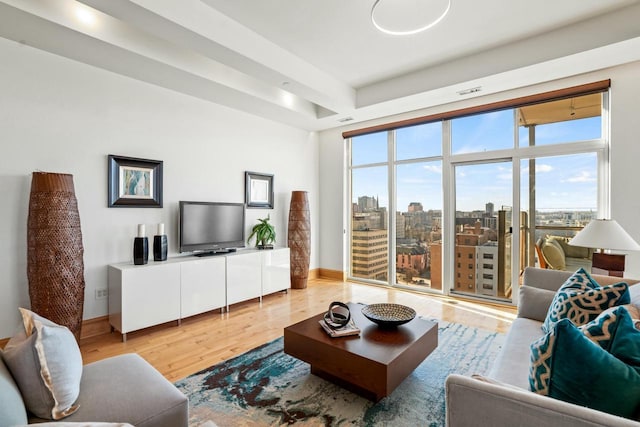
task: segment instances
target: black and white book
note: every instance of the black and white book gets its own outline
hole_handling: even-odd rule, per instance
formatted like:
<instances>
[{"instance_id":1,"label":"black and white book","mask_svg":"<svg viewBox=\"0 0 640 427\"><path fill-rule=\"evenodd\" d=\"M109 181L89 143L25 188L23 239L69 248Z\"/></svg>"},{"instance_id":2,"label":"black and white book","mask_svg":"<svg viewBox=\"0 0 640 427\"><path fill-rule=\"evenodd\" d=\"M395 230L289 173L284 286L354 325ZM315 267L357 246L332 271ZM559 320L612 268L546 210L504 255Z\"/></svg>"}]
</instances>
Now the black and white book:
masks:
<instances>
[{"instance_id":1,"label":"black and white book","mask_svg":"<svg viewBox=\"0 0 640 427\"><path fill-rule=\"evenodd\" d=\"M324 319L319 320L320 324L327 334L332 337L342 337L347 336L360 335L360 330L357 326L352 317L345 326L335 329L330 328L326 323Z\"/></svg>"}]
</instances>

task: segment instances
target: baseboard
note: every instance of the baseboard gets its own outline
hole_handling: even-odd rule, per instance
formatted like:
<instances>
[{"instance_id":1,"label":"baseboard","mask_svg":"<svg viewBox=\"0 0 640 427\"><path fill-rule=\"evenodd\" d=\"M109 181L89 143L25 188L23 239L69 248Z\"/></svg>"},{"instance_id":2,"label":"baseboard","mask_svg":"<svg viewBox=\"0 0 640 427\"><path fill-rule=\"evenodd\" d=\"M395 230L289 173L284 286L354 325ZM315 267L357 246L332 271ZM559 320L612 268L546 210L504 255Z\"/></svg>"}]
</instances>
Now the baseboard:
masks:
<instances>
[{"instance_id":1,"label":"baseboard","mask_svg":"<svg viewBox=\"0 0 640 427\"><path fill-rule=\"evenodd\" d=\"M81 330L81 340L92 337L110 333L111 332L111 328L108 315L104 316L83 320Z\"/></svg>"},{"instance_id":2,"label":"baseboard","mask_svg":"<svg viewBox=\"0 0 640 427\"><path fill-rule=\"evenodd\" d=\"M102 316L100 317L83 320L81 328L81 340L101 335L110 333L111 329L108 316ZM10 339L11 338L4 338L0 340L0 348L4 348Z\"/></svg>"},{"instance_id":3,"label":"baseboard","mask_svg":"<svg viewBox=\"0 0 640 427\"><path fill-rule=\"evenodd\" d=\"M334 280L343 281L345 280L345 275L343 271L324 269L320 268L319 270L318 268L318 276L315 278L321 278Z\"/></svg>"}]
</instances>

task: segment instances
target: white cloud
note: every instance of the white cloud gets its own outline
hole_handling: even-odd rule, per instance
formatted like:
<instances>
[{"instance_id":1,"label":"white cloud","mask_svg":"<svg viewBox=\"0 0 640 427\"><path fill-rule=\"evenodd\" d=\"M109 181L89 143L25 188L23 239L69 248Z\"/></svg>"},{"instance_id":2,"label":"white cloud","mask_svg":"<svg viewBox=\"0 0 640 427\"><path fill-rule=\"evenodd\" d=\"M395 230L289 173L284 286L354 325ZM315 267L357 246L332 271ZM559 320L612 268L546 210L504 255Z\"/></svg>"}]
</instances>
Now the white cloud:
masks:
<instances>
[{"instance_id":1,"label":"white cloud","mask_svg":"<svg viewBox=\"0 0 640 427\"><path fill-rule=\"evenodd\" d=\"M535 168L537 173L545 173L553 171L554 168L551 165L545 164L536 163L536 168Z\"/></svg>"},{"instance_id":2,"label":"white cloud","mask_svg":"<svg viewBox=\"0 0 640 427\"><path fill-rule=\"evenodd\" d=\"M593 174L587 171L581 171L576 175L567 179L567 182L576 183L592 182L596 182L596 177L592 175Z\"/></svg>"},{"instance_id":3,"label":"white cloud","mask_svg":"<svg viewBox=\"0 0 640 427\"><path fill-rule=\"evenodd\" d=\"M426 165L423 167L425 171L435 173L441 174L442 172L442 167L439 165Z\"/></svg>"}]
</instances>

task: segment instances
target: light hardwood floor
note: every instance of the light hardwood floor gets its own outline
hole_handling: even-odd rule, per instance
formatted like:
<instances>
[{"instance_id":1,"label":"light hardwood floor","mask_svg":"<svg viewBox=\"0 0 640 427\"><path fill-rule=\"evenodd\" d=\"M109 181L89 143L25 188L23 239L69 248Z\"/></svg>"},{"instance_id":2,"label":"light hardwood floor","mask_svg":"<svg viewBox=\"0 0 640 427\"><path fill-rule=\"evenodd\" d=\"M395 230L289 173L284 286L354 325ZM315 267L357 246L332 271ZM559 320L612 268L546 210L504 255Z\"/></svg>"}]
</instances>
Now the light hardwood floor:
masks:
<instances>
[{"instance_id":1,"label":"light hardwood floor","mask_svg":"<svg viewBox=\"0 0 640 427\"><path fill-rule=\"evenodd\" d=\"M266 296L261 303L256 299L231 306L230 312L223 314L218 310L183 320L179 327L175 322L127 334L127 342L123 343L119 332L83 339L80 346L85 364L108 357L129 352L137 352L154 366L169 380L173 382L281 336L284 327L324 311L332 301L348 301L366 303L391 302L406 305L415 309L418 315L463 324L493 331L506 332L515 316L515 309L511 307L487 304L410 292L384 287L325 279L314 279L309 281L307 289L295 289Z\"/></svg>"}]
</instances>

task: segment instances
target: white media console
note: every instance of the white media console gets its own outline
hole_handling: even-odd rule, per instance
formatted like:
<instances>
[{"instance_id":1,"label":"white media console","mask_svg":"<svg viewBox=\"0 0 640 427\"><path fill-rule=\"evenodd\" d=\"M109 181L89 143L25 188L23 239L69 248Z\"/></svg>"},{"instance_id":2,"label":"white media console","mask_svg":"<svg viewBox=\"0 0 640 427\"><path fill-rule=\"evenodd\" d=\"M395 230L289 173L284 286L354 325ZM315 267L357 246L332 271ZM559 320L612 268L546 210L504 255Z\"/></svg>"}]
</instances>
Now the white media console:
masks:
<instances>
[{"instance_id":1,"label":"white media console","mask_svg":"<svg viewBox=\"0 0 640 427\"><path fill-rule=\"evenodd\" d=\"M108 265L108 285L109 319L112 329L118 330L126 342L126 333L167 322L176 321L180 324L180 319L220 308L222 312L232 304L256 298L290 288L290 264L289 248L278 248L271 250L244 249L234 252L205 257L184 256L172 258L161 262L150 261L147 265L135 265L131 262Z\"/></svg>"}]
</instances>

